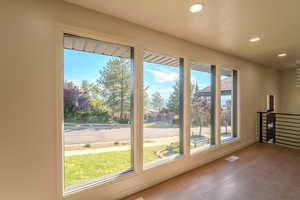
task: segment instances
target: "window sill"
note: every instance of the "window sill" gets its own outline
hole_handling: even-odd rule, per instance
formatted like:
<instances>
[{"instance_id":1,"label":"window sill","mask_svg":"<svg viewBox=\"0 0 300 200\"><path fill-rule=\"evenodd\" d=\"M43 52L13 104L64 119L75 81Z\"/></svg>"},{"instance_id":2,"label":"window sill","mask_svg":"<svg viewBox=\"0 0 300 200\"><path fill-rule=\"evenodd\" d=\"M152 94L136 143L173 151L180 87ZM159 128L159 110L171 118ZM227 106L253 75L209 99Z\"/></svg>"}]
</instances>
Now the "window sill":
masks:
<instances>
[{"instance_id":1,"label":"window sill","mask_svg":"<svg viewBox=\"0 0 300 200\"><path fill-rule=\"evenodd\" d=\"M221 140L221 144L226 144L234 142L240 139L238 138L240 137L235 137L231 136L233 137L229 137L225 139Z\"/></svg>"},{"instance_id":2,"label":"window sill","mask_svg":"<svg viewBox=\"0 0 300 200\"><path fill-rule=\"evenodd\" d=\"M98 186L110 183L115 183L121 181L126 178L137 175L135 174L137 173L133 170L135 169L128 169L116 173L107 175L92 179L88 180L75 184L68 186L67 185L64 189L63 197L65 198L73 195L80 192L91 189Z\"/></svg>"},{"instance_id":3,"label":"window sill","mask_svg":"<svg viewBox=\"0 0 300 200\"><path fill-rule=\"evenodd\" d=\"M183 156L182 154L175 154L175 155L165 158L158 160L153 161L151 162L145 163L143 169L144 167L144 171L152 168L160 166L164 164L166 164L178 159L179 158Z\"/></svg>"},{"instance_id":4,"label":"window sill","mask_svg":"<svg viewBox=\"0 0 300 200\"><path fill-rule=\"evenodd\" d=\"M206 151L210 149L214 146L216 145L207 144L207 145L201 147L195 148L190 150L190 153L191 155L196 154L201 152Z\"/></svg>"}]
</instances>

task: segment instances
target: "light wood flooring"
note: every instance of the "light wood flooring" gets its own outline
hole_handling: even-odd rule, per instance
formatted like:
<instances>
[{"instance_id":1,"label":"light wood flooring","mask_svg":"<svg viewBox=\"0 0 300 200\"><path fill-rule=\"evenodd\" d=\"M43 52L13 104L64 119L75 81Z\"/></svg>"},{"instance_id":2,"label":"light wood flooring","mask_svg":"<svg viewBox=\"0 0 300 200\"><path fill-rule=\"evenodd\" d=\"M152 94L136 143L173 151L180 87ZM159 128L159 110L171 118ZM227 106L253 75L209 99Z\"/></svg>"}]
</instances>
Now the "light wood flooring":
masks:
<instances>
[{"instance_id":1,"label":"light wood flooring","mask_svg":"<svg viewBox=\"0 0 300 200\"><path fill-rule=\"evenodd\" d=\"M270 144L263 144L257 143L249 147L232 154L240 157L240 159L234 162L228 162L223 158L179 176L178 176L148 189L126 198L123 200L134 200L139 197L143 197L146 200L300 200L300 150L294 150Z\"/></svg>"}]
</instances>

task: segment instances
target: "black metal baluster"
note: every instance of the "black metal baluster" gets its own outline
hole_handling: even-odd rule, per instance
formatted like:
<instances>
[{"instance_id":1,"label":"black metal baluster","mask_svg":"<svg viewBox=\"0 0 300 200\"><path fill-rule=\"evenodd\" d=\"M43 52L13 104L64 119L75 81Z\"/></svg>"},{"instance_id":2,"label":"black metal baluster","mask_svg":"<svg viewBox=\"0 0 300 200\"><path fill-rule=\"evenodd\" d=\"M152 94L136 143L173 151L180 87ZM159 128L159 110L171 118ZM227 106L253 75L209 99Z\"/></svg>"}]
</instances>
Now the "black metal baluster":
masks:
<instances>
[{"instance_id":1,"label":"black metal baluster","mask_svg":"<svg viewBox=\"0 0 300 200\"><path fill-rule=\"evenodd\" d=\"M259 114L260 131L260 143L264 142L263 141L263 114L261 111Z\"/></svg>"}]
</instances>

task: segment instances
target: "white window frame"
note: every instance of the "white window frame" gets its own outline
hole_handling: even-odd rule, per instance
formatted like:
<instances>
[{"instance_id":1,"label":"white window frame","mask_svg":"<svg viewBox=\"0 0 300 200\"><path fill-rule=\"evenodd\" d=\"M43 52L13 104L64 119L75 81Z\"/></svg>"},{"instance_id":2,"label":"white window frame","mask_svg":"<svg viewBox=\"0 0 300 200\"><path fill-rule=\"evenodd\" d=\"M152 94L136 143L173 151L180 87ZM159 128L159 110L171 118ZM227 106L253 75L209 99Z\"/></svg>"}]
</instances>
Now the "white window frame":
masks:
<instances>
[{"instance_id":1,"label":"white window frame","mask_svg":"<svg viewBox=\"0 0 300 200\"><path fill-rule=\"evenodd\" d=\"M240 141L240 90L240 70L235 68L223 66L219 66L217 69L217 74L216 72L217 80L217 86L216 93L217 93L216 98L217 99L216 103L217 111L216 115L217 131L217 137L218 143L221 147L222 146L236 142ZM236 136L233 136L231 139L222 141L221 136L221 77L221 73L223 69L232 71L232 79L234 75L234 71L237 75L236 80L236 87L237 87L236 91L236 95L232 96L232 100L235 96L236 106L236 111L234 114L233 109L234 106L232 101L232 106L231 110L232 114L231 119L232 117L232 123L235 123L235 128ZM235 115L236 119L237 120L233 120L233 115ZM232 92L234 92L233 89L232 87ZM234 85L234 80L233 83Z\"/></svg>"},{"instance_id":2,"label":"white window frame","mask_svg":"<svg viewBox=\"0 0 300 200\"><path fill-rule=\"evenodd\" d=\"M57 40L60 41L57 45L57 63L59 73L57 77L57 92L58 112L57 127L59 135L59 147L58 145L59 153L58 166L59 176L61 181L58 185L58 190L61 195L60 196L66 197L78 192L90 189L97 186L109 184L119 182L132 176L136 176L138 173L142 171L142 167L137 160L139 160L142 155L138 149L140 149L139 145L140 136L137 130L139 130L138 123L139 118L138 109L142 106L137 104L141 103L140 100L140 91L138 81L139 83L138 76L139 78L140 69L138 61L139 55L138 57L137 53L142 50L136 46L129 43L123 42L123 40L113 39L108 37L104 35L100 36L95 35L86 33L85 31L79 30L76 31L76 28L70 28L63 25L58 27L58 31ZM127 173L114 174L108 178L104 179L100 177L93 179L87 180L88 184L82 184L81 186L72 188L68 190L65 189L64 182L64 118L63 98L64 76L64 34L71 34L80 37L88 38L101 41L118 44L130 47L134 49L134 57L133 61L134 71L134 90L133 110L134 119L132 127L132 130L134 133L131 138L132 142L131 141L133 155L132 159L135 164L132 165L133 169Z\"/></svg>"},{"instance_id":3,"label":"white window frame","mask_svg":"<svg viewBox=\"0 0 300 200\"><path fill-rule=\"evenodd\" d=\"M179 84L183 84L183 100L182 115L183 119L181 130L179 130L179 140L183 140L178 142L183 144L183 146L181 150L183 152L168 157L163 159L159 159L151 162L145 163L144 162L143 156L144 148L143 143L144 145L144 111L143 106L141 107L139 112L142 114L141 122L142 142L142 161L141 159L142 167L142 171L146 171L152 168L158 167L162 165L167 164L175 160L177 160L181 158L186 155L188 155L189 149L186 148L187 144L186 132L186 128L188 125L185 121L185 116L188 115L187 112L187 107L186 102L188 102L188 99L184 98L187 93L186 89L187 85L186 78L188 72L189 74L189 69L187 66L186 60L184 57L170 54L166 53L162 53L159 51L154 50L147 48L142 49L143 54L141 58L142 62L141 72L141 76L140 80L142 80L143 81L139 84L143 86L144 82L144 52L146 51L169 56L176 57L179 59L179 65L178 67L180 75L184 79L178 81L183 81ZM142 106L144 101L143 96L145 95L141 95L142 101ZM142 90L143 92L143 87Z\"/></svg>"},{"instance_id":4,"label":"white window frame","mask_svg":"<svg viewBox=\"0 0 300 200\"><path fill-rule=\"evenodd\" d=\"M203 147L194 149L192 151L190 148L190 154L193 154L208 150L216 146L218 142L216 131L217 131L216 122L215 124L216 118L216 108L217 106L216 101L217 95L216 88L216 84L217 74L216 76L217 67L214 65L205 63L198 60L192 60L192 61L201 63L209 65L210 69L211 79L211 85L210 83L211 91L211 101L212 101L214 106L214 110L211 110L210 113L211 114L213 118L211 124L211 137L213 134L214 140L214 144L210 143L210 144ZM191 61L189 61L189 84L191 84L191 71L196 69L191 68ZM190 113L189 116L189 135L191 130L190 123L191 125ZM191 99L190 101L191 94L189 94L190 96L188 97L190 103ZM190 110L191 109L191 105L189 104L188 106ZM188 86L191 88L191 85ZM191 91L191 89L188 90ZM190 142L189 145L190 147Z\"/></svg>"},{"instance_id":5,"label":"white window frame","mask_svg":"<svg viewBox=\"0 0 300 200\"><path fill-rule=\"evenodd\" d=\"M147 50L155 52L162 52L163 54L175 56L184 59L183 75L184 77L184 94L183 133L183 153L176 162L179 162L186 157L194 156L195 158L199 154L203 155L207 152L214 151L226 145L229 145L240 141L240 134L239 130L240 126L240 74L239 69L231 68L238 72L237 83L237 137L230 141L222 144L220 136L220 94L220 70L224 66L212 64L216 67L215 82L216 82L215 97L215 134L216 144L202 151L196 152L191 155L190 148L190 114L190 71L189 60L202 60L201 56L197 57L191 57L187 55L180 55L171 49L153 48L150 49L136 42L134 38L131 39L93 31L88 29L62 24L57 24L56 44L56 61L57 65L56 70L56 77L57 120L56 118L57 124L57 168L58 184L57 182L58 199L64 198L86 190L88 190L105 185L111 184L126 180L144 173L143 152L143 56L144 50ZM63 43L64 33L66 33L102 41L110 42L132 47L134 48L135 81L134 110L134 122L133 126L135 133L133 137L134 165L134 171L119 177L115 177L106 181L99 181L84 186L71 191L64 191L64 166L63 125L63 117L64 113L63 106L63 94L64 72L64 52ZM163 165L173 161L171 158L168 162L163 163Z\"/></svg>"}]
</instances>

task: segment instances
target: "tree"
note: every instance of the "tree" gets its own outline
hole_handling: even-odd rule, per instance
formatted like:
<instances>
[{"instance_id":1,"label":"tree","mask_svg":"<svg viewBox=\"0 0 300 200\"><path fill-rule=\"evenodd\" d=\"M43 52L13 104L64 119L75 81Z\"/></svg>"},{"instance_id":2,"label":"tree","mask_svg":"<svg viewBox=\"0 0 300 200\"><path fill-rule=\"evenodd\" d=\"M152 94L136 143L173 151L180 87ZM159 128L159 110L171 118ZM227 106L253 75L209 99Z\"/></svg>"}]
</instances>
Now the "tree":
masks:
<instances>
[{"instance_id":1,"label":"tree","mask_svg":"<svg viewBox=\"0 0 300 200\"><path fill-rule=\"evenodd\" d=\"M197 82L196 84L192 84L192 99L191 97L192 103L197 102L200 97L201 97L201 93L199 92L201 92L199 88Z\"/></svg>"},{"instance_id":2,"label":"tree","mask_svg":"<svg viewBox=\"0 0 300 200\"><path fill-rule=\"evenodd\" d=\"M210 112L211 106L208 97L203 96L201 95L201 91L198 86L198 84L197 84L193 87L194 89L192 92L193 96L192 97L192 123L199 126L199 135L203 134L202 133L202 127L209 124L210 116Z\"/></svg>"},{"instance_id":3,"label":"tree","mask_svg":"<svg viewBox=\"0 0 300 200\"><path fill-rule=\"evenodd\" d=\"M87 80L83 80L81 85L81 89L83 92L83 94L82 95L88 98L93 111L101 112L109 110L105 104L104 100L100 98L99 91L97 85L93 83L89 83Z\"/></svg>"},{"instance_id":4,"label":"tree","mask_svg":"<svg viewBox=\"0 0 300 200\"><path fill-rule=\"evenodd\" d=\"M110 109L106 106L104 101L100 98L91 98L90 100L90 104L92 108L93 111L100 112L106 112L104 111L108 112L109 110Z\"/></svg>"},{"instance_id":5,"label":"tree","mask_svg":"<svg viewBox=\"0 0 300 200\"><path fill-rule=\"evenodd\" d=\"M90 85L88 81L87 80L83 80L81 84L81 88L84 92L83 96L84 95L85 96L89 96L90 94Z\"/></svg>"},{"instance_id":6,"label":"tree","mask_svg":"<svg viewBox=\"0 0 300 200\"><path fill-rule=\"evenodd\" d=\"M149 95L147 92L147 91L144 90L144 113L147 113L149 111L151 104L150 100Z\"/></svg>"},{"instance_id":7,"label":"tree","mask_svg":"<svg viewBox=\"0 0 300 200\"><path fill-rule=\"evenodd\" d=\"M225 132L227 135L228 131L228 126L232 125L231 124L231 100L227 100L223 108L222 107L221 117L222 125L225 126Z\"/></svg>"},{"instance_id":8,"label":"tree","mask_svg":"<svg viewBox=\"0 0 300 200\"><path fill-rule=\"evenodd\" d=\"M106 104L110 109L113 116L115 113L119 113L119 120L121 121L125 120L125 116L130 110L130 67L127 59L117 58L111 58L107 63L105 67L100 71L100 76L97 81L98 88L102 97L103 97Z\"/></svg>"},{"instance_id":9,"label":"tree","mask_svg":"<svg viewBox=\"0 0 300 200\"><path fill-rule=\"evenodd\" d=\"M173 91L169 97L167 105L168 110L171 112L173 112L178 115L179 113L179 99L180 93L179 82L180 81L176 80L175 85L173 87Z\"/></svg>"},{"instance_id":10,"label":"tree","mask_svg":"<svg viewBox=\"0 0 300 200\"><path fill-rule=\"evenodd\" d=\"M152 94L151 103L152 108L157 112L159 112L161 108L162 109L164 105L164 100L163 98L157 90L156 92L155 92Z\"/></svg>"},{"instance_id":11,"label":"tree","mask_svg":"<svg viewBox=\"0 0 300 200\"><path fill-rule=\"evenodd\" d=\"M90 108L89 99L85 96L83 94L84 92L82 91L71 82L65 82L64 87L64 107L65 113L68 113L80 111L88 111Z\"/></svg>"}]
</instances>

